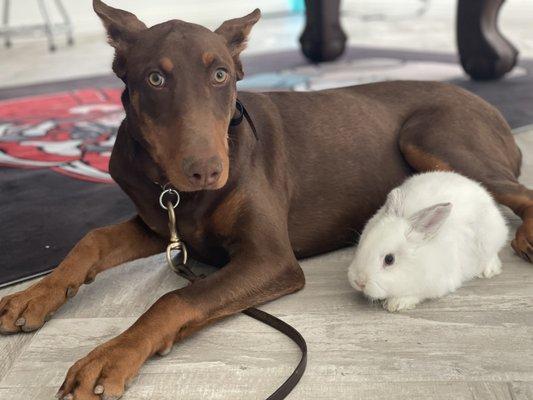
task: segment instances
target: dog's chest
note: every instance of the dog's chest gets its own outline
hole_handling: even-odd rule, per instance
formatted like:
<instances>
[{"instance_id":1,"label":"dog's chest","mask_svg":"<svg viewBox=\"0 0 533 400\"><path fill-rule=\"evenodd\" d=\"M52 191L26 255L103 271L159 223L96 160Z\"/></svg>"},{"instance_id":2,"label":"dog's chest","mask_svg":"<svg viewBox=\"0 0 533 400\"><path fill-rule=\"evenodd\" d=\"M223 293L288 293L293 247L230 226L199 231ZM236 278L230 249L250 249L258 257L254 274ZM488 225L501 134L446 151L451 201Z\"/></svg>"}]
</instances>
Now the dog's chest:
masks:
<instances>
[{"instance_id":1,"label":"dog's chest","mask_svg":"<svg viewBox=\"0 0 533 400\"><path fill-rule=\"evenodd\" d=\"M223 249L221 244L215 235L208 229L208 225L203 217L197 216L186 216L178 212L176 216L176 226L178 234L187 247L189 252L193 258L216 265L221 264L226 257L226 253ZM154 212L148 213L141 213L141 217L152 231L156 232L160 236L168 240L170 237L167 213L156 212L160 210L154 210Z\"/></svg>"},{"instance_id":2,"label":"dog's chest","mask_svg":"<svg viewBox=\"0 0 533 400\"><path fill-rule=\"evenodd\" d=\"M177 223L179 233L188 246L198 252L205 252L209 248L206 238L206 231L204 225L198 222L191 219L183 219Z\"/></svg>"}]
</instances>

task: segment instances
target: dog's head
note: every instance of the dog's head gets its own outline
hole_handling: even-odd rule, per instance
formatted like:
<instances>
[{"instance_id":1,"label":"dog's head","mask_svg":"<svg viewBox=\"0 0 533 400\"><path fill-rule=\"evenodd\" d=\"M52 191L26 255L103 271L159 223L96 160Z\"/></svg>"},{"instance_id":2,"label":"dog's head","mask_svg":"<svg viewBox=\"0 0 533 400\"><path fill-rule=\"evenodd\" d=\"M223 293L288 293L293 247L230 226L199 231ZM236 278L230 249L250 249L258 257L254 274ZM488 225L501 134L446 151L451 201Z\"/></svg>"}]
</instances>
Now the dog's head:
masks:
<instances>
[{"instance_id":1,"label":"dog's head","mask_svg":"<svg viewBox=\"0 0 533 400\"><path fill-rule=\"evenodd\" d=\"M252 27L261 17L258 9L243 17L226 21L214 32L202 26L177 20L171 20L148 28L132 13L110 7L99 0L93 0L94 9L106 28L111 46L115 48L114 71L126 84L128 97L124 99L129 131L143 146L171 184L181 191L193 191L205 189L220 189L227 182L229 171L228 138L228 126L235 111L236 91L236 82L244 77L239 55L246 45L246 41Z\"/></svg>"}]
</instances>

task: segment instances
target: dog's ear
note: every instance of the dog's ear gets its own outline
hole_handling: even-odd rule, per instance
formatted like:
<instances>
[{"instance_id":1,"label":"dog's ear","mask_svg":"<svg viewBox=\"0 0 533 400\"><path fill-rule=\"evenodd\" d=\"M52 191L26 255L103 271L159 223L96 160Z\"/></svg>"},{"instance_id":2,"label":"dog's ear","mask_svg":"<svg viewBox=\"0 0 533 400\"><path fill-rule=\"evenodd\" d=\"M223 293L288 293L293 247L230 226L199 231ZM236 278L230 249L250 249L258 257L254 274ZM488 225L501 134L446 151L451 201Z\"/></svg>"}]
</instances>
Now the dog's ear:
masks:
<instances>
[{"instance_id":1,"label":"dog's ear","mask_svg":"<svg viewBox=\"0 0 533 400\"><path fill-rule=\"evenodd\" d=\"M102 21L107 32L109 44L115 48L115 58L113 64L113 69L117 76L123 78L125 73L124 68L125 56L130 45L135 42L140 32L146 29L146 25L142 22L132 13L122 10L113 8L98 0L93 0L93 7L95 12Z\"/></svg>"},{"instance_id":2,"label":"dog's ear","mask_svg":"<svg viewBox=\"0 0 533 400\"><path fill-rule=\"evenodd\" d=\"M251 30L254 25L261 17L261 13L259 9L255 9L253 12L243 17L225 21L215 32L225 38L227 45L234 60L236 68L237 80L241 80L244 75L241 62L239 56L242 51L246 48L247 40Z\"/></svg>"}]
</instances>

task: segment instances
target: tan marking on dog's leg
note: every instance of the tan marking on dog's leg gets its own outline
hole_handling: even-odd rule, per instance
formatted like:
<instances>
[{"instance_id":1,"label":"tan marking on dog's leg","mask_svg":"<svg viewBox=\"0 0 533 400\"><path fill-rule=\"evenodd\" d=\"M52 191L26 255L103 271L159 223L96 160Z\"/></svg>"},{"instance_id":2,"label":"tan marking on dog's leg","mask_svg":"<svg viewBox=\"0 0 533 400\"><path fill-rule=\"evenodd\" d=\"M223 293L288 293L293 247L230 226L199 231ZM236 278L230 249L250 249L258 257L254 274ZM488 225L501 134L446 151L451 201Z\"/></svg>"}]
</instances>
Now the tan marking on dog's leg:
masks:
<instances>
[{"instance_id":1,"label":"tan marking on dog's leg","mask_svg":"<svg viewBox=\"0 0 533 400\"><path fill-rule=\"evenodd\" d=\"M522 186L524 193L515 194L511 193L495 192L494 195L495 199L500 203L510 208L519 216L524 220L527 219L533 219L533 199L525 193L530 192L532 192L526 188Z\"/></svg>"},{"instance_id":2,"label":"tan marking on dog's leg","mask_svg":"<svg viewBox=\"0 0 533 400\"><path fill-rule=\"evenodd\" d=\"M412 144L407 144L402 147L402 152L409 165L417 171L419 172L438 171L453 171L453 168L446 162L431 154L424 151L418 147Z\"/></svg>"}]
</instances>

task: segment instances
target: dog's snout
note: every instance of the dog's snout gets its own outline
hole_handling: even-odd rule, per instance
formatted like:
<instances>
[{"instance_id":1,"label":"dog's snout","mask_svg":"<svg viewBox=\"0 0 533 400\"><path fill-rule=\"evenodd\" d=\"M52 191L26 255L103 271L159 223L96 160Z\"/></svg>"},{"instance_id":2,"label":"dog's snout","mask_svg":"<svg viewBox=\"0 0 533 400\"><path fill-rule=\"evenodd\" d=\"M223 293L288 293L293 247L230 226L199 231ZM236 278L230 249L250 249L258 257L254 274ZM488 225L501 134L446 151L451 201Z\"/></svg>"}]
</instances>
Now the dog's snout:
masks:
<instances>
[{"instance_id":1,"label":"dog's snout","mask_svg":"<svg viewBox=\"0 0 533 400\"><path fill-rule=\"evenodd\" d=\"M194 159L188 158L183 161L183 170L189 181L197 189L209 187L215 185L218 181L222 173L222 162L219 156L215 156L205 159Z\"/></svg>"}]
</instances>

